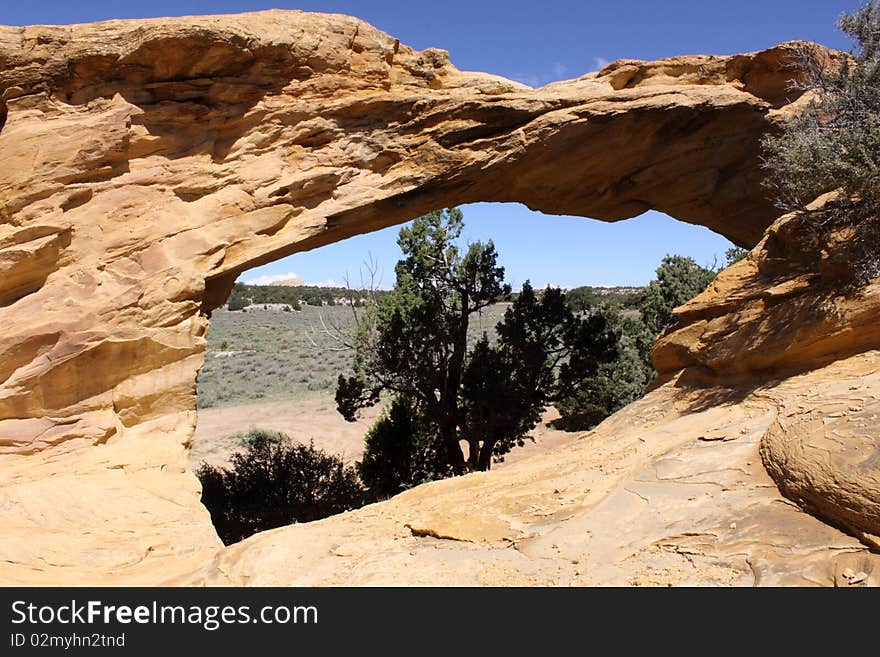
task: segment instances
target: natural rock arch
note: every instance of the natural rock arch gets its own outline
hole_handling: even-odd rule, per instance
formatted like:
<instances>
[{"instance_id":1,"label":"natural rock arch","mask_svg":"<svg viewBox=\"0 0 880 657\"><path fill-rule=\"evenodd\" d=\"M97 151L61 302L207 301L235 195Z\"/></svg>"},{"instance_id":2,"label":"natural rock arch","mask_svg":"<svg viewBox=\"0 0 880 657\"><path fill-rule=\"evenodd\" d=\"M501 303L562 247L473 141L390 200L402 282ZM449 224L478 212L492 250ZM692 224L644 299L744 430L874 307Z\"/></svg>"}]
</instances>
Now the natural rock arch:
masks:
<instances>
[{"instance_id":1,"label":"natural rock arch","mask_svg":"<svg viewBox=\"0 0 880 657\"><path fill-rule=\"evenodd\" d=\"M77 581L173 581L213 557L219 545L184 457L195 423L195 377L202 363L208 312L224 302L239 272L274 259L407 220L436 207L479 201L519 201L541 211L617 221L654 209L719 232L743 246L755 246L776 216L760 187L759 139L799 101L789 89L788 44L746 55L680 57L656 62L620 61L580 78L534 89L495 76L457 71L440 49L416 52L359 20L341 16L272 11L234 16L111 22L76 26L0 28L0 147L7 163L0 176L0 460L5 480L13 483L1 512L10 556L0 570L8 581L46 582L69 570ZM704 363L671 336L667 372Z\"/></svg>"}]
</instances>

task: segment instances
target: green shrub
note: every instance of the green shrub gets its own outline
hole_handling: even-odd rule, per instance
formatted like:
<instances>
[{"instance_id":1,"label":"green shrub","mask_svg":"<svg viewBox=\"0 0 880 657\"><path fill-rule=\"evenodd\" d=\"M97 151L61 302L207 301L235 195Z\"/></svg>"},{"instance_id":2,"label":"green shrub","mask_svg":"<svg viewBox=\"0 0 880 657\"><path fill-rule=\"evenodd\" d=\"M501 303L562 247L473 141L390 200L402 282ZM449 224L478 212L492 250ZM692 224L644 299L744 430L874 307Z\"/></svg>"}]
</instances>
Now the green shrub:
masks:
<instances>
[{"instance_id":1,"label":"green shrub","mask_svg":"<svg viewBox=\"0 0 880 657\"><path fill-rule=\"evenodd\" d=\"M249 305L249 301L247 298L237 295L233 294L229 299L227 307L229 311L235 311L243 309Z\"/></svg>"},{"instance_id":2,"label":"green shrub","mask_svg":"<svg viewBox=\"0 0 880 657\"><path fill-rule=\"evenodd\" d=\"M566 291L566 301L573 312L579 313L587 311L600 303L599 297L591 286L582 286Z\"/></svg>"},{"instance_id":3,"label":"green shrub","mask_svg":"<svg viewBox=\"0 0 880 657\"><path fill-rule=\"evenodd\" d=\"M313 446L293 442L285 434L259 429L253 429L240 438L245 450L232 455L232 468L219 468L203 462L196 473L202 484L202 502L208 509L218 534L226 545L242 540L255 533L297 522L313 521L361 506L364 502L364 492L353 467L346 467L339 457L329 455Z\"/></svg>"},{"instance_id":4,"label":"green shrub","mask_svg":"<svg viewBox=\"0 0 880 657\"><path fill-rule=\"evenodd\" d=\"M398 397L374 424L366 436L363 458L357 465L358 474L375 499L387 498L415 485L449 475L449 468L444 463L443 455L437 452L436 431L424 426L424 421L411 401L404 397Z\"/></svg>"},{"instance_id":5,"label":"green shrub","mask_svg":"<svg viewBox=\"0 0 880 657\"><path fill-rule=\"evenodd\" d=\"M640 308L643 321L650 331L656 336L663 332L673 321L673 310L701 293L716 275L715 271L700 266L692 258L675 255L666 255L656 271L656 277L644 290Z\"/></svg>"},{"instance_id":6,"label":"green shrub","mask_svg":"<svg viewBox=\"0 0 880 657\"><path fill-rule=\"evenodd\" d=\"M608 325L612 327L617 337L617 355L612 361L602 363L597 373L584 379L571 393L557 402L556 407L562 417L553 424L558 428L570 431L590 430L619 409L642 397L654 373L648 355L654 336L639 318L627 318L615 310L601 307L595 313L605 314Z\"/></svg>"},{"instance_id":7,"label":"green shrub","mask_svg":"<svg viewBox=\"0 0 880 657\"><path fill-rule=\"evenodd\" d=\"M880 2L870 1L851 14L843 14L837 26L856 41L851 57L836 61L827 59L822 51L807 43L797 48L794 65L805 72L795 88L813 94L804 111L787 122L781 134L769 136L764 141L765 154L764 165L768 173L766 183L779 207L788 212L795 211L805 216L804 227L811 229L817 245L822 245L832 233L845 231L849 273L859 282L870 279L880 274L880 256L877 245L880 239L880 69ZM841 192L835 204L826 210L810 211L806 207L822 194L837 190Z\"/></svg>"}]
</instances>

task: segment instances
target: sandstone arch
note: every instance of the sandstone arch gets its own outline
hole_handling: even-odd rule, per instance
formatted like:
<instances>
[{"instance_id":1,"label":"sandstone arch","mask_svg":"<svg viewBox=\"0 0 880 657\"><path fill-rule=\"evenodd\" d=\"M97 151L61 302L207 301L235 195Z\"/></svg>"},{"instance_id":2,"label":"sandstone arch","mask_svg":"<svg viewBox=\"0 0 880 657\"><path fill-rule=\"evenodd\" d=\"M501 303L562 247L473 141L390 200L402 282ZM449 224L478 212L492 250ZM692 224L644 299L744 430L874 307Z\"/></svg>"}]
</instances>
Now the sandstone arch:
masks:
<instances>
[{"instance_id":1,"label":"sandstone arch","mask_svg":"<svg viewBox=\"0 0 880 657\"><path fill-rule=\"evenodd\" d=\"M70 574L70 581L151 582L185 578L216 555L219 545L184 459L195 421L194 382L203 357L206 313L223 302L240 271L290 254L409 219L435 207L478 201L519 201L542 211L617 221L653 208L722 233L741 245L755 246L776 217L760 190L758 139L799 101L787 88L786 44L762 52L728 57L694 56L652 62L620 61L597 72L535 90L492 75L458 72L440 49L417 52L354 18L293 12L263 12L236 16L112 22L77 26L0 28L0 148L7 163L0 175L0 465L6 483L0 521L5 525L3 577L8 581L51 582ZM664 370L712 365L695 350L676 343L669 337Z\"/></svg>"}]
</instances>

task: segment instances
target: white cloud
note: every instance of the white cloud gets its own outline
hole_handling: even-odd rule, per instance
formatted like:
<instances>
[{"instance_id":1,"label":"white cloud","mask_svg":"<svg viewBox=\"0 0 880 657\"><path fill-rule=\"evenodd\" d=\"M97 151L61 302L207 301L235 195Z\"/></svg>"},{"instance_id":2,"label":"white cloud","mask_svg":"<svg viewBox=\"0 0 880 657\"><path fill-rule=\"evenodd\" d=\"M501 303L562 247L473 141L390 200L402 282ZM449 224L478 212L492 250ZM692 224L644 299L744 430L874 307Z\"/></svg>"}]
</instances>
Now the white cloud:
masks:
<instances>
[{"instance_id":1,"label":"white cloud","mask_svg":"<svg viewBox=\"0 0 880 657\"><path fill-rule=\"evenodd\" d=\"M608 66L611 62L603 57L595 57L594 59L595 65L597 70L601 70Z\"/></svg>"},{"instance_id":2,"label":"white cloud","mask_svg":"<svg viewBox=\"0 0 880 657\"><path fill-rule=\"evenodd\" d=\"M568 70L566 65L559 62L553 63L553 73L556 77L560 79L564 78Z\"/></svg>"},{"instance_id":3,"label":"white cloud","mask_svg":"<svg viewBox=\"0 0 880 657\"><path fill-rule=\"evenodd\" d=\"M270 285L279 281L290 279L299 278L296 273L292 272L273 275L264 275L251 279L244 280L243 283L250 285Z\"/></svg>"},{"instance_id":4,"label":"white cloud","mask_svg":"<svg viewBox=\"0 0 880 657\"><path fill-rule=\"evenodd\" d=\"M306 282L302 284L306 286L317 287L346 287L342 284L337 282L333 279L327 279L327 280L315 282Z\"/></svg>"}]
</instances>

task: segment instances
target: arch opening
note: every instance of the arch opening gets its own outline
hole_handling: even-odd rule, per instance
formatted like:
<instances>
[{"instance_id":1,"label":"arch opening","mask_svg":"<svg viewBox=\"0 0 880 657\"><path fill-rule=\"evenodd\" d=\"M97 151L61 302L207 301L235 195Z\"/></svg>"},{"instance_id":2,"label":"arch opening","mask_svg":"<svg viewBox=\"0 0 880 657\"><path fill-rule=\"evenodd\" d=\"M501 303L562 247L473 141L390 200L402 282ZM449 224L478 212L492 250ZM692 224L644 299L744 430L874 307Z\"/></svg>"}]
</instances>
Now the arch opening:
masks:
<instances>
[{"instance_id":1,"label":"arch opening","mask_svg":"<svg viewBox=\"0 0 880 657\"><path fill-rule=\"evenodd\" d=\"M394 265L402 255L396 241L401 226L394 226L284 258L240 274L231 295L211 313L204 364L198 376L198 418L189 464L206 482L206 469L233 471L233 454L243 455L259 430L279 433L300 444L314 446L351 467L363 458L365 436L390 406L391 396L358 417L357 423L346 422L338 412L334 398L338 375L351 376L352 349L341 348L334 332L350 330L355 319L349 302L359 306L370 298L370 289L386 294L394 285ZM704 228L684 223L655 212L612 224L578 218L543 215L516 204L481 203L462 206L465 228L457 244L494 241L507 280L516 293L527 280L539 291L549 286L590 297L589 305L577 306L582 313L607 306L638 320L640 296L665 255L688 257L706 269L719 268L732 242ZM529 434L532 439L497 461L498 468L570 441L576 434L566 431L558 410L549 403L538 424ZM494 328L511 304L509 297L487 307L472 319L469 329L470 348L484 331L494 340ZM462 439L461 448L467 461L472 446ZM218 528L229 530L229 522L215 519Z\"/></svg>"}]
</instances>

